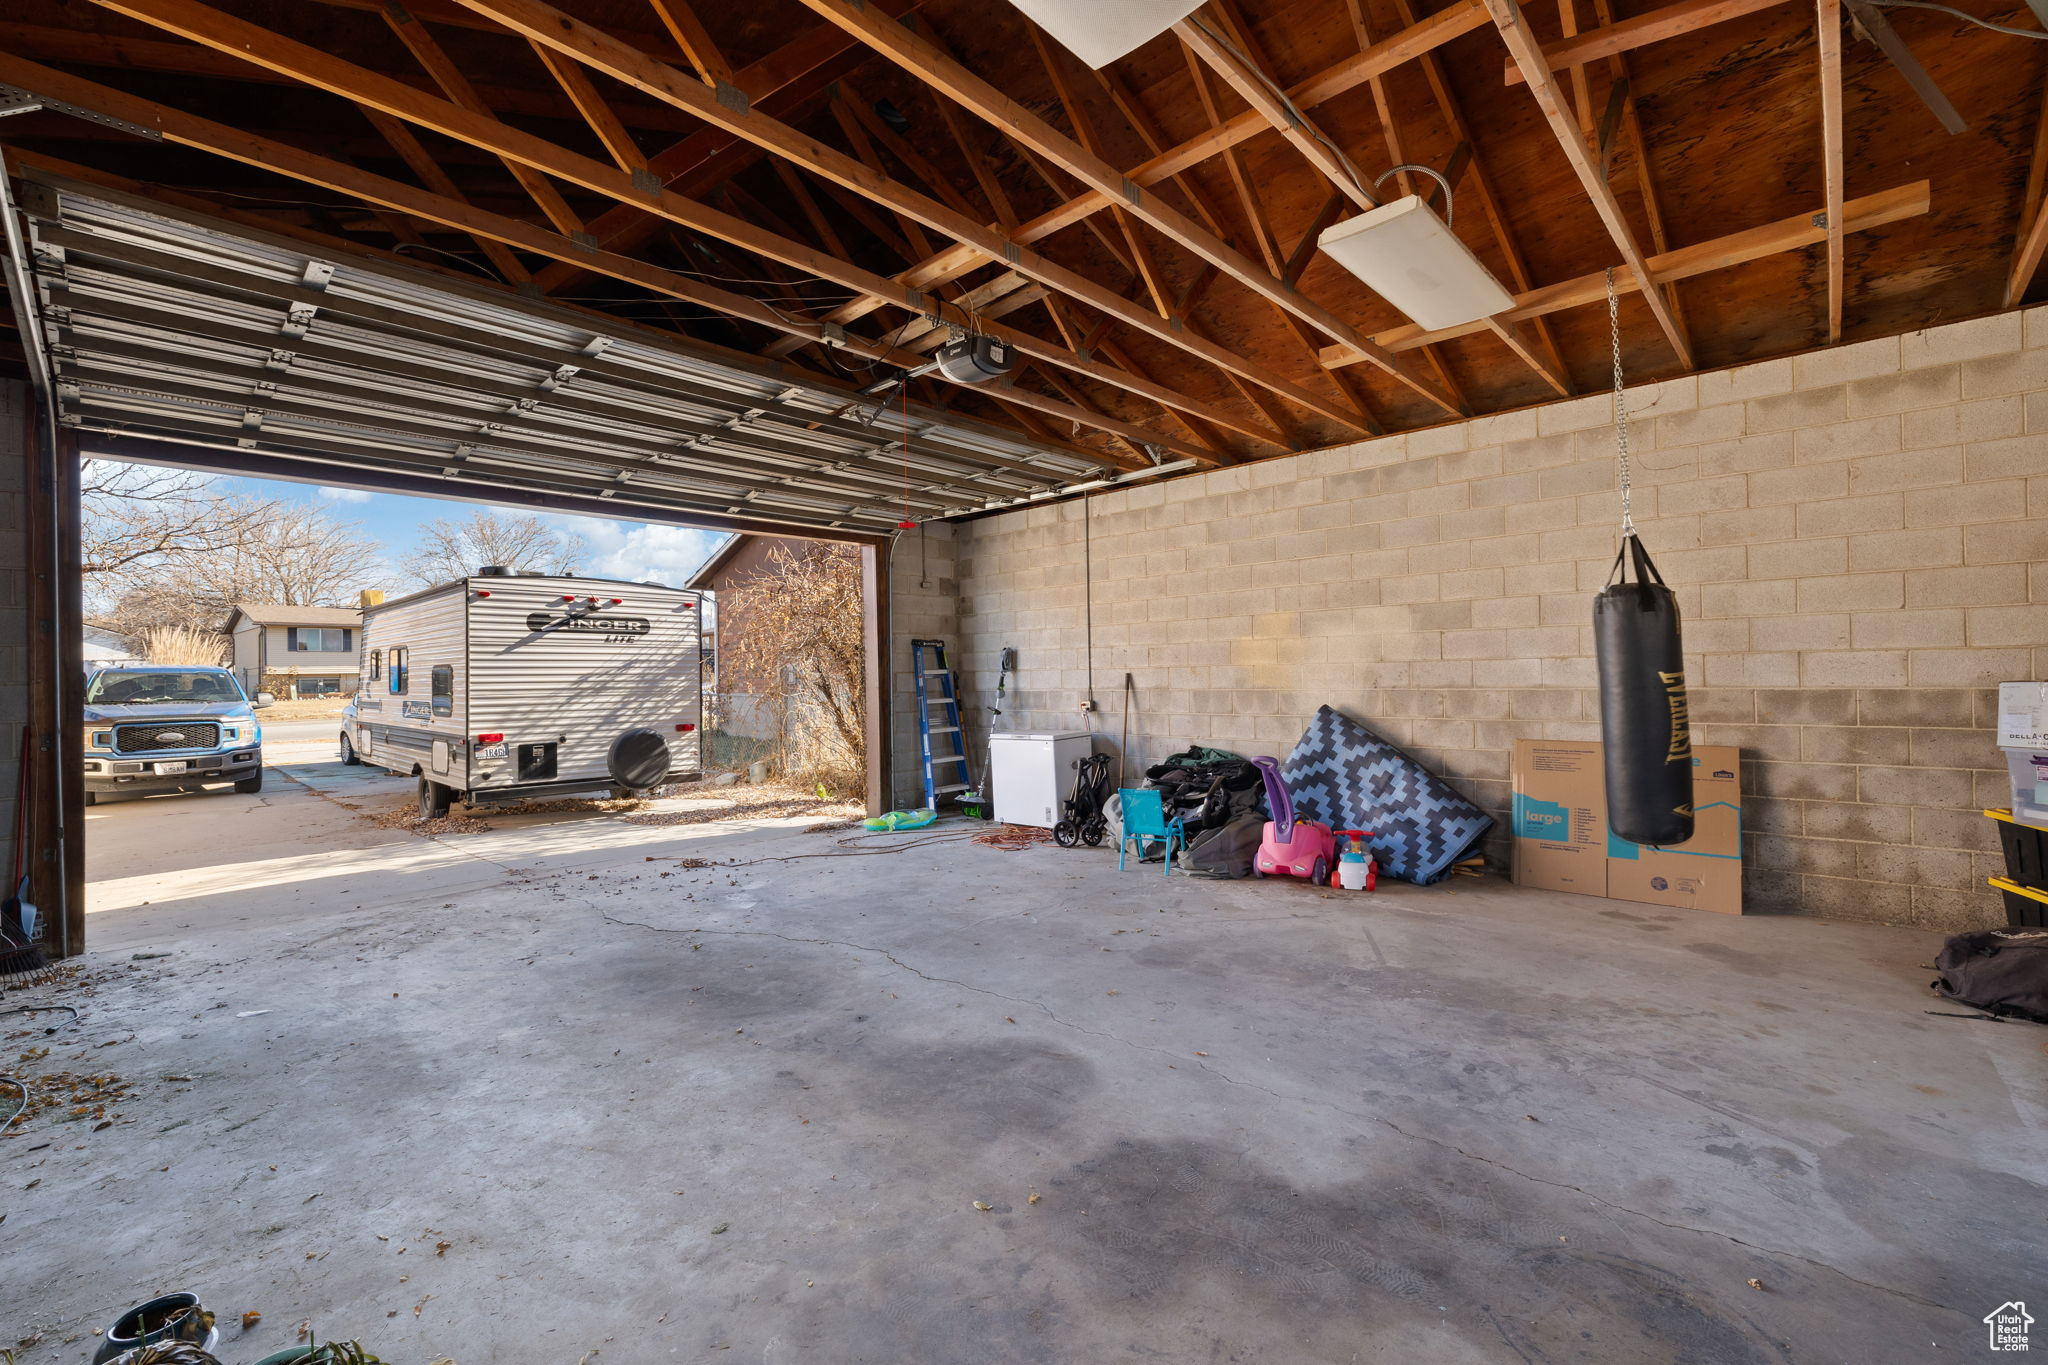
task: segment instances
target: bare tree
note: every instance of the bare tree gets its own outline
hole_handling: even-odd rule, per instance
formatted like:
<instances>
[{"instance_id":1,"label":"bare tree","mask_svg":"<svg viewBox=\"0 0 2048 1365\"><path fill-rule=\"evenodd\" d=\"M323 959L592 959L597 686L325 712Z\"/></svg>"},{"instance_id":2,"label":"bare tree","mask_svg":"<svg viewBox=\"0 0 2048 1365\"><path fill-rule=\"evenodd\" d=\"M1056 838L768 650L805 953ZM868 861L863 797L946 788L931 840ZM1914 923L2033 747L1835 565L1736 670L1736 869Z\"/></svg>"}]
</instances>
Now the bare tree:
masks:
<instances>
[{"instance_id":1,"label":"bare tree","mask_svg":"<svg viewBox=\"0 0 2048 1365\"><path fill-rule=\"evenodd\" d=\"M163 564L213 553L230 545L242 531L220 512L226 499L211 489L211 479L197 473L90 459L81 468L82 518L81 570L90 585L95 576L142 572Z\"/></svg>"},{"instance_id":2,"label":"bare tree","mask_svg":"<svg viewBox=\"0 0 2048 1365\"><path fill-rule=\"evenodd\" d=\"M810 544L796 550L774 546L766 570L720 594L718 632L721 674L727 679L744 679L748 692L770 698L783 713L786 737L785 776L806 783L821 782L845 796L860 790L865 770L865 684L861 579L858 556L843 545Z\"/></svg>"},{"instance_id":3,"label":"bare tree","mask_svg":"<svg viewBox=\"0 0 2048 1365\"><path fill-rule=\"evenodd\" d=\"M217 634L231 608L240 601L288 605L346 605L380 577L380 547L354 524L339 522L318 508L279 500L224 496L197 489L166 493L158 511L123 512L117 489L106 497L103 567L88 579L91 621L133 640L152 628L175 627ZM168 528L173 515L168 509L180 495L205 513L192 519L193 532L138 555L120 548L118 527L124 515L138 518L142 526Z\"/></svg>"},{"instance_id":4,"label":"bare tree","mask_svg":"<svg viewBox=\"0 0 2048 1365\"><path fill-rule=\"evenodd\" d=\"M224 609L241 600L293 606L341 606L353 604L360 590L380 577L380 544L366 536L358 524L338 521L319 508L303 504L268 504L233 498L224 509L242 528L242 534L221 553L207 557L192 578L205 595Z\"/></svg>"},{"instance_id":5,"label":"bare tree","mask_svg":"<svg viewBox=\"0 0 2048 1365\"><path fill-rule=\"evenodd\" d=\"M483 565L505 565L517 570L554 574L573 574L590 551L582 536L532 514L511 514L479 509L462 519L437 519L420 528L420 542L401 564L405 573L424 586L469 576Z\"/></svg>"}]
</instances>

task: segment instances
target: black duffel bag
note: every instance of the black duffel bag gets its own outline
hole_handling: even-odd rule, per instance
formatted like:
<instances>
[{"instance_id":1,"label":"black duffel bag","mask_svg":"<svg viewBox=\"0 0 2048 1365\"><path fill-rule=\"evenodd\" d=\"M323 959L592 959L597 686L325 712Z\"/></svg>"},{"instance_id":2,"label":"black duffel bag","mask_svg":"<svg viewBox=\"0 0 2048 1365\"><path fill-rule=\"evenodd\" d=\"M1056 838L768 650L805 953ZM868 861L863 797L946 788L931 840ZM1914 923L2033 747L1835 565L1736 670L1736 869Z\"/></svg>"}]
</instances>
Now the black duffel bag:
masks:
<instances>
[{"instance_id":1,"label":"black duffel bag","mask_svg":"<svg viewBox=\"0 0 2048 1365\"><path fill-rule=\"evenodd\" d=\"M1938 994L1997 1016L2010 1016L2048 1025L2048 930L2007 929L1972 932L1949 937L1935 962L1939 976L1931 985Z\"/></svg>"}]
</instances>

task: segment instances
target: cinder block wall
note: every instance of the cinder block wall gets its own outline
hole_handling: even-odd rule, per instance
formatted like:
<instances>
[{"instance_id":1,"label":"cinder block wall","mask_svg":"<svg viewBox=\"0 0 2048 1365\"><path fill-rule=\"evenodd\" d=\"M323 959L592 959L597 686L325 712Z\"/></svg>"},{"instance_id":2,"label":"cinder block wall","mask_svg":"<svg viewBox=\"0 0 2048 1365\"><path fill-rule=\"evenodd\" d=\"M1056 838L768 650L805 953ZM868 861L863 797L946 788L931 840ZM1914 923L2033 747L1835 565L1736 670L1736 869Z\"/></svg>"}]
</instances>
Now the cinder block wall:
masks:
<instances>
[{"instance_id":1,"label":"cinder block wall","mask_svg":"<svg viewBox=\"0 0 2048 1365\"><path fill-rule=\"evenodd\" d=\"M1696 742L1741 746L1748 792L1747 897L1749 907L1949 928L2003 922L1983 877L2000 865L1982 806L2004 804L2003 764L1991 736L1992 684L2048 671L2048 312L2037 308L1630 390L1637 524L1682 603ZM1199 741L1246 753L1285 753L1319 703L1335 705L1399 743L1499 817L1507 810L1509 751L1517 737L1598 738L1589 613L1618 541L1611 401L1603 392L1554 404L959 524L957 619L950 618L935 526L928 589L916 589L915 544L898 547L897 640L929 630L958 638L971 701L987 707L999 647L1019 650L1009 729L1092 729L1115 747L1125 671L1135 682L1132 749L1142 763ZM1093 565L1093 670L1084 633L1083 557ZM898 747L898 769L914 786L915 726Z\"/></svg>"}]
</instances>

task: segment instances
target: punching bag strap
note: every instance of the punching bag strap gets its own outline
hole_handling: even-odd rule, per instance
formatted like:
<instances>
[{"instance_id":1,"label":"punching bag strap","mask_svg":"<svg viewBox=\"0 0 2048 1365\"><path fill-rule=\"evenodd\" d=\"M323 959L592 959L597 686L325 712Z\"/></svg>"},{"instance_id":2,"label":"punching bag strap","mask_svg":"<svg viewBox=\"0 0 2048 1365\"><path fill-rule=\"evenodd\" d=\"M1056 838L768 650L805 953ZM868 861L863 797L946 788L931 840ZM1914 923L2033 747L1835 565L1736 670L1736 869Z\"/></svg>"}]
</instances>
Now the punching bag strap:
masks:
<instances>
[{"instance_id":1,"label":"punching bag strap","mask_svg":"<svg viewBox=\"0 0 2048 1365\"><path fill-rule=\"evenodd\" d=\"M1639 537L1632 531L1625 534L1607 581L1607 586L1612 586L1618 581L1624 583L1629 582L1629 564L1624 561L1632 561L1635 581L1642 584L1654 584L1661 587L1666 585Z\"/></svg>"}]
</instances>

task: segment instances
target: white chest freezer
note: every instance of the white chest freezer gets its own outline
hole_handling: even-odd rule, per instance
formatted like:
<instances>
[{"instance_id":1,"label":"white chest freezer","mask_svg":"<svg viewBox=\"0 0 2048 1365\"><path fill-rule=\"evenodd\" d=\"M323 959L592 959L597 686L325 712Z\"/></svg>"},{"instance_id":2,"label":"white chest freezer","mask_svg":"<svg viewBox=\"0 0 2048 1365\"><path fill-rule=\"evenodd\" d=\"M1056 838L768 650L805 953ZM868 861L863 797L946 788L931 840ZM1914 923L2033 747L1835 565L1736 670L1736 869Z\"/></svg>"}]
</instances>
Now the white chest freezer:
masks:
<instances>
[{"instance_id":1,"label":"white chest freezer","mask_svg":"<svg viewBox=\"0 0 2048 1365\"><path fill-rule=\"evenodd\" d=\"M1073 765L1092 752L1092 736L1085 732L1064 733L999 733L991 736L989 770L995 819L1002 822L1050 829L1061 819L1063 804L1078 777Z\"/></svg>"}]
</instances>

